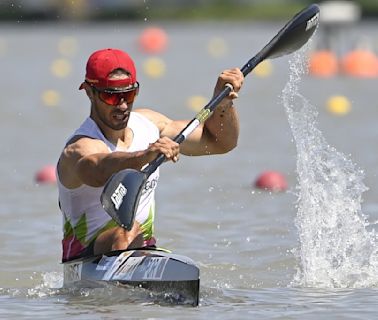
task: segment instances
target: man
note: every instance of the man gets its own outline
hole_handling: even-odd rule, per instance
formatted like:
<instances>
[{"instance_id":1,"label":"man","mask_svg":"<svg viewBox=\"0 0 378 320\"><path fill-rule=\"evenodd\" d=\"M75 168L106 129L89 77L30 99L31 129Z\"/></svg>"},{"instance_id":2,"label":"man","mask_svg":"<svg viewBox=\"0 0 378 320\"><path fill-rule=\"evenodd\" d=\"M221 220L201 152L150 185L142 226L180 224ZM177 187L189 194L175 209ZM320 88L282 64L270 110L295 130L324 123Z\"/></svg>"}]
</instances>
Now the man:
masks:
<instances>
[{"instance_id":1,"label":"man","mask_svg":"<svg viewBox=\"0 0 378 320\"><path fill-rule=\"evenodd\" d=\"M134 102L139 90L134 63L127 53L117 49L104 49L95 52L89 57L86 67L86 78L79 88L85 90L91 104L90 115L68 140L61 154L57 167L60 208L64 218L63 262L74 258L116 250L156 245L153 233L153 225L155 209L154 191L159 177L158 169L151 175L142 193L136 215L136 220L131 231L119 227L102 208L100 197L105 183L114 173L127 168L141 169L154 159L159 153L163 153L168 161L178 162L179 153L186 155L207 155L225 153L233 149L237 144L239 129L238 117L232 101L236 98L244 79L239 69L226 70L219 75L213 94L219 93L228 82L234 89L220 104L208 120L197 128L180 146L172 140L186 125L189 121L174 121L159 113L148 109L137 109L132 111Z\"/></svg>"}]
</instances>

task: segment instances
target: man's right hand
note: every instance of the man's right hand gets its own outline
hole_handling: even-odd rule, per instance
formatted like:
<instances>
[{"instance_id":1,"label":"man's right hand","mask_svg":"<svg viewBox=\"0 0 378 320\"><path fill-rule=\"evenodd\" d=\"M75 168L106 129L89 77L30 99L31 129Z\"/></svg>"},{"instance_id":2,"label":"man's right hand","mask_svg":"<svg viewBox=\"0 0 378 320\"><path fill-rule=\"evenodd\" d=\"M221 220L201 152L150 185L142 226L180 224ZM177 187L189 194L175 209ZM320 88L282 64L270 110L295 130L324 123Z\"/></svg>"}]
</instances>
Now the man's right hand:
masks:
<instances>
[{"instance_id":1,"label":"man's right hand","mask_svg":"<svg viewBox=\"0 0 378 320\"><path fill-rule=\"evenodd\" d=\"M178 143L167 137L161 137L155 142L149 145L147 152L152 155L151 156L151 161L156 158L159 153L163 153L166 158L166 161L170 161L177 162L179 158L179 156L180 148Z\"/></svg>"}]
</instances>

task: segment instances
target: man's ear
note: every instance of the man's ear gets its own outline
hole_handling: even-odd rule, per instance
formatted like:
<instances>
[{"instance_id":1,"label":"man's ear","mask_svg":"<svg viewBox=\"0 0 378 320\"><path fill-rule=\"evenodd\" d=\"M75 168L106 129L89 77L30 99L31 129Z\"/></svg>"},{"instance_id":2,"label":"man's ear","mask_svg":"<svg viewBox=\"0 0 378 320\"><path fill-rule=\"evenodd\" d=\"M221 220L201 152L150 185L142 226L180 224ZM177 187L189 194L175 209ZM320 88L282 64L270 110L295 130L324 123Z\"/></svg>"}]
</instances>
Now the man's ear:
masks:
<instances>
[{"instance_id":1,"label":"man's ear","mask_svg":"<svg viewBox=\"0 0 378 320\"><path fill-rule=\"evenodd\" d=\"M85 89L83 90L85 90L87 95L91 101L94 99L94 91L91 86L88 83L84 82L80 85L79 90Z\"/></svg>"}]
</instances>

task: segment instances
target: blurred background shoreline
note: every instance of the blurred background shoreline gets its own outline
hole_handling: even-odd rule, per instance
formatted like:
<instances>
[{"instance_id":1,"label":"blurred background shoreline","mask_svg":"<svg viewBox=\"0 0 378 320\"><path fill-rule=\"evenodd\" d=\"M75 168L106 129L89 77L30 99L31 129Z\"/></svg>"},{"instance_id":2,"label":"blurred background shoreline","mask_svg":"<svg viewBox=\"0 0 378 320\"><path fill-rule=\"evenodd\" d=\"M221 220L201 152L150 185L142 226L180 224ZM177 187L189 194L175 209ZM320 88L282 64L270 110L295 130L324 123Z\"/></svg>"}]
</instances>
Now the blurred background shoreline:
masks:
<instances>
[{"instance_id":1,"label":"blurred background shoreline","mask_svg":"<svg viewBox=\"0 0 378 320\"><path fill-rule=\"evenodd\" d=\"M122 20L126 21L169 20L186 20L190 21L209 20L254 20L258 21L265 20L285 20L309 4L322 2L321 1L295 0L205 0L133 0L73 0L34 0L30 1L18 0L2 0L0 4L0 22L16 22L20 23L33 22L43 23L49 21L63 22L68 21L94 21ZM361 19L378 18L378 1L370 0L353 1L361 8Z\"/></svg>"}]
</instances>

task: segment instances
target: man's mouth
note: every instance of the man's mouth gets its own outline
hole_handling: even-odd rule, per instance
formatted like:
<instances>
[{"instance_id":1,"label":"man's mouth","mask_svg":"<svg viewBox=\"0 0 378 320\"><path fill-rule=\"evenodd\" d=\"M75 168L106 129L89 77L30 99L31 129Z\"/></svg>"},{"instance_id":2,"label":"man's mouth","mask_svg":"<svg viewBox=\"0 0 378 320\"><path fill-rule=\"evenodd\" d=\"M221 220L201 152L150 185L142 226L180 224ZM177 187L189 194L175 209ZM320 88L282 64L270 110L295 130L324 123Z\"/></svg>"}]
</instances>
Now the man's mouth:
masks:
<instances>
[{"instance_id":1,"label":"man's mouth","mask_svg":"<svg viewBox=\"0 0 378 320\"><path fill-rule=\"evenodd\" d=\"M129 112L126 112L122 113L117 113L113 115L114 118L118 120L123 120L129 116Z\"/></svg>"}]
</instances>

